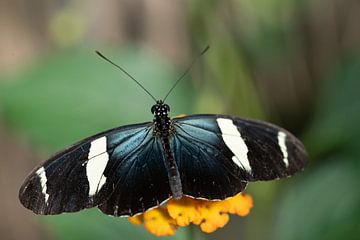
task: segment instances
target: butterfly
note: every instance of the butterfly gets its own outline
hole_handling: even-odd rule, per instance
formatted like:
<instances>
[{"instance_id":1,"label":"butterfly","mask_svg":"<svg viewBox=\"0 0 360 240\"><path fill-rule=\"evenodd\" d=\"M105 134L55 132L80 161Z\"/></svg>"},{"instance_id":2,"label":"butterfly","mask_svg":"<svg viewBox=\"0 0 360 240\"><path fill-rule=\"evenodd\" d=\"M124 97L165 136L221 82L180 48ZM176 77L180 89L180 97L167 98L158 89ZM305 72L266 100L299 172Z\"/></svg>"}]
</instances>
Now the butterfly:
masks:
<instances>
[{"instance_id":1,"label":"butterfly","mask_svg":"<svg viewBox=\"0 0 360 240\"><path fill-rule=\"evenodd\" d=\"M115 216L132 216L163 204L171 198L179 199L184 196L200 199L215 200L223 200L245 190L248 182L277 179L290 176L303 169L308 161L308 156L302 143L288 131L272 124L256 120L249 120L233 116L216 114L202 114L173 118L169 117L170 107L165 102L166 97L190 68L179 78L163 100L157 100L122 68L97 52L100 56L122 70L148 93L157 102L151 107L154 121L118 127L87 138L56 154L36 168L25 180L19 191L20 203L37 214L50 215L78 211L88 208L97 207L105 214ZM207 51L207 47L200 55Z\"/></svg>"}]
</instances>

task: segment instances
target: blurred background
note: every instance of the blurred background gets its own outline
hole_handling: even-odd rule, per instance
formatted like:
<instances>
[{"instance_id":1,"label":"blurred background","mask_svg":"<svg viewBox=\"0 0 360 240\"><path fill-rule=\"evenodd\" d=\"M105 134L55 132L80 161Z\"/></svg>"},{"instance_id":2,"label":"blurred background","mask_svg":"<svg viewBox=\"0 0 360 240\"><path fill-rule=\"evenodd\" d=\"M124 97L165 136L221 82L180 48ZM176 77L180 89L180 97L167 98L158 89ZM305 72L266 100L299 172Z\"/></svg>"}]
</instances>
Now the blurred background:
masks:
<instances>
[{"instance_id":1,"label":"blurred background","mask_svg":"<svg viewBox=\"0 0 360 240\"><path fill-rule=\"evenodd\" d=\"M83 138L103 130L126 124L152 120L150 109L153 102L143 91L118 70L98 57L93 51L98 50L125 68L155 96L161 99L192 60L208 43L211 50L197 62L190 73L166 100L172 109L171 115L201 113L223 113L266 120L284 127L303 140L311 160L305 171L292 178L278 181L251 183L247 190L254 198L254 209L247 218L232 217L230 223L213 234L198 234L199 239L360 239L360 26L360 2L356 0L231 0L227 1L123 0L49 0L0 0L0 239L156 239L140 226L131 225L126 219L108 217L93 209L74 214L46 217L37 216L20 205L17 197L19 188L26 175L40 162L56 151ZM168 239L187 239L187 229L178 231L177 235Z\"/></svg>"}]
</instances>

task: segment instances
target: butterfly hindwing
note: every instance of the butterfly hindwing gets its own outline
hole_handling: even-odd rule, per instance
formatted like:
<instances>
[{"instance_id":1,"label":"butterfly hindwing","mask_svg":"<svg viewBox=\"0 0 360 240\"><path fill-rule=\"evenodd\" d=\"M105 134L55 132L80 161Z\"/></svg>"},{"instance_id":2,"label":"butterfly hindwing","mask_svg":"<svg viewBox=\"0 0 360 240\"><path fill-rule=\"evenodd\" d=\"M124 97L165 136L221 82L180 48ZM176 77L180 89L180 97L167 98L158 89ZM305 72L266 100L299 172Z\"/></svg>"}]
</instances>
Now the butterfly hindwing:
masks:
<instances>
[{"instance_id":1,"label":"butterfly hindwing","mask_svg":"<svg viewBox=\"0 0 360 240\"><path fill-rule=\"evenodd\" d=\"M64 212L74 212L86 208L97 206L105 202L114 190L117 183L122 176L120 175L130 171L130 166L127 161L121 162L125 159L131 159L132 155L136 154L135 149L141 148L144 141L149 138L153 138L152 133L152 123L139 124L126 126L107 131L86 139L57 154L35 169L24 182L19 193L19 199L23 205L38 214L58 214ZM166 170L162 169L164 175L166 176ZM120 209L124 206L119 206Z\"/></svg>"},{"instance_id":2,"label":"butterfly hindwing","mask_svg":"<svg viewBox=\"0 0 360 240\"><path fill-rule=\"evenodd\" d=\"M243 181L271 180L291 176L296 172L302 170L307 162L308 158L304 148L300 141L287 131L274 125L259 121L247 120L235 117L223 115L194 115L182 118L176 118L173 120L177 134L182 137L176 136L174 146L178 149L182 145L187 146L194 145L192 149L198 149L198 153L184 157L178 157L180 171L189 173L189 162L193 161L197 162L197 156L203 155L203 160L197 170L202 172L205 167L210 170L220 178L221 173L225 177L234 176ZM188 176L183 179L185 185L192 181L192 176ZM185 154L178 150L176 155ZM222 169L228 169L227 173Z\"/></svg>"},{"instance_id":3,"label":"butterfly hindwing","mask_svg":"<svg viewBox=\"0 0 360 240\"><path fill-rule=\"evenodd\" d=\"M120 144L111 155L114 160L113 164L109 165L109 172L111 171L111 178L117 181L111 181L114 185L114 190L107 200L98 208L107 215L118 216L131 216L135 214L143 212L148 209L159 205L170 197L171 193L167 173L164 162L164 153L160 139L154 136L151 131L141 142L140 144L136 144L128 149L128 153L124 153ZM117 139L115 135L114 141Z\"/></svg>"}]
</instances>

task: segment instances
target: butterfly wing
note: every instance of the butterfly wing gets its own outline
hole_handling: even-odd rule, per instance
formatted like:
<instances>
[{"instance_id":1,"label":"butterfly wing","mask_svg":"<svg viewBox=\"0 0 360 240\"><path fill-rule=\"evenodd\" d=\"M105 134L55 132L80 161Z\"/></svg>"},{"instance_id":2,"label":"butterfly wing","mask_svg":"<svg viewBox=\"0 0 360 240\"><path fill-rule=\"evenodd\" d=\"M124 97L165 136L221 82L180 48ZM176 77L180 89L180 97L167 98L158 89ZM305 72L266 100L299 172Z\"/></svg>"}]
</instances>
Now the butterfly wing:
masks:
<instances>
[{"instance_id":1,"label":"butterfly wing","mask_svg":"<svg viewBox=\"0 0 360 240\"><path fill-rule=\"evenodd\" d=\"M38 214L58 214L64 212L73 212L100 205L106 201L114 190L119 190L119 182L123 184L121 189L125 192L144 190L143 200L134 199L135 196L130 196L124 201L117 205L119 214L127 214L140 208L136 204L146 202L151 205L155 197L158 202L166 199L168 195L168 188L166 171L161 156L154 163L149 164L152 149L155 139L152 133L152 123L144 123L117 128L96 135L82 141L55 155L35 169L26 179L19 192L19 199L24 206ZM147 174L152 180L139 182L134 190L127 187L134 187L138 174ZM146 191L146 186L158 184L164 192L158 193ZM155 179L153 174L157 174Z\"/></svg>"},{"instance_id":2,"label":"butterfly wing","mask_svg":"<svg viewBox=\"0 0 360 240\"><path fill-rule=\"evenodd\" d=\"M172 144L182 180L184 194L207 199L223 199L234 195L244 189L247 181L268 180L290 176L303 169L308 159L306 152L300 141L287 131L274 125L259 121L247 120L225 115L193 115L186 117L173 119L175 133L172 139Z\"/></svg>"}]
</instances>

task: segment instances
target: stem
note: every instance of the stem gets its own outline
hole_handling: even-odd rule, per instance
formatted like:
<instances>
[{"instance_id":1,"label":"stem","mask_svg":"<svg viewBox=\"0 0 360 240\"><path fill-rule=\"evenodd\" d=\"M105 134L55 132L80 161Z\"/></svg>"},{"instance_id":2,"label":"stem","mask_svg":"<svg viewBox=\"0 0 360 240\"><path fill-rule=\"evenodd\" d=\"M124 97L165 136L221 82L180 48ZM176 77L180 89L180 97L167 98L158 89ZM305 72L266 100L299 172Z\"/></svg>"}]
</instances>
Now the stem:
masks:
<instances>
[{"instance_id":1,"label":"stem","mask_svg":"<svg viewBox=\"0 0 360 240\"><path fill-rule=\"evenodd\" d=\"M198 226L192 224L188 226L188 229L187 240L202 240L203 238L201 233L198 229Z\"/></svg>"}]
</instances>

